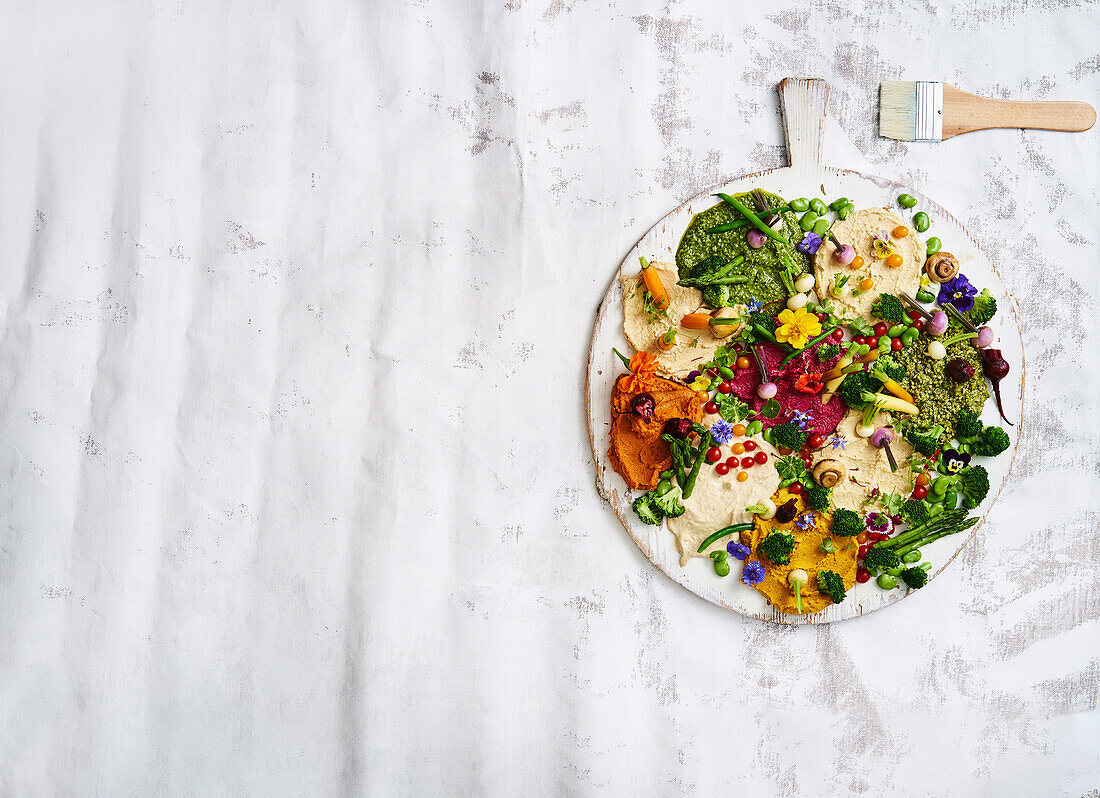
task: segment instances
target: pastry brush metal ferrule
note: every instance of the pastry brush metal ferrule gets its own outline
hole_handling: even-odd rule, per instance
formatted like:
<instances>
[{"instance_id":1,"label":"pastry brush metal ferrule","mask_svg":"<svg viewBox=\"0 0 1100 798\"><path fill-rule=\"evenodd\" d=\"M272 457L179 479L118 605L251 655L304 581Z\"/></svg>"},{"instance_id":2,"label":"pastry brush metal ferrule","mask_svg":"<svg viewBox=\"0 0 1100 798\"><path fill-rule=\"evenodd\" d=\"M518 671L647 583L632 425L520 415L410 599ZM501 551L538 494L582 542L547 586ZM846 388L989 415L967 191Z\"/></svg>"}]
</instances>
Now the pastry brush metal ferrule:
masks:
<instances>
[{"instance_id":1,"label":"pastry brush metal ferrule","mask_svg":"<svg viewBox=\"0 0 1100 798\"><path fill-rule=\"evenodd\" d=\"M1075 132L1089 130L1096 121L1096 111L1088 103L1071 101L1039 102L1001 100L977 96L960 90L949 84L932 81L883 81L880 86L880 104L879 127L881 136L904 141L938 141L975 130L995 128L1025 128Z\"/></svg>"}]
</instances>

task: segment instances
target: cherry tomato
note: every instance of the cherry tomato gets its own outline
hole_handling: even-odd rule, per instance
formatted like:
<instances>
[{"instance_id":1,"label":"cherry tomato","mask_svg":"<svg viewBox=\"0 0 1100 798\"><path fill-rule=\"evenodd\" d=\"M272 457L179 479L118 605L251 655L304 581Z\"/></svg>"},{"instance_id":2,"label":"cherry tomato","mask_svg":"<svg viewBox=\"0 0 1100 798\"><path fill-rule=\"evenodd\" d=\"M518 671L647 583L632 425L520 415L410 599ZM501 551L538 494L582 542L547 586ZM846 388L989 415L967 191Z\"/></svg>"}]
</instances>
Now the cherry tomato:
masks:
<instances>
[{"instance_id":1,"label":"cherry tomato","mask_svg":"<svg viewBox=\"0 0 1100 798\"><path fill-rule=\"evenodd\" d=\"M739 461L736 456L731 456L726 459L725 463L728 467L732 469L737 467Z\"/></svg>"},{"instance_id":2,"label":"cherry tomato","mask_svg":"<svg viewBox=\"0 0 1100 798\"><path fill-rule=\"evenodd\" d=\"M923 317L920 312L916 310L910 310L907 315L911 320L915 320Z\"/></svg>"},{"instance_id":3,"label":"cherry tomato","mask_svg":"<svg viewBox=\"0 0 1100 798\"><path fill-rule=\"evenodd\" d=\"M832 336L833 340L839 342L843 340L843 329L838 328L832 332Z\"/></svg>"},{"instance_id":4,"label":"cherry tomato","mask_svg":"<svg viewBox=\"0 0 1100 798\"><path fill-rule=\"evenodd\" d=\"M917 486L926 486L929 484L930 480L927 474L921 473L917 475L915 481Z\"/></svg>"},{"instance_id":5,"label":"cherry tomato","mask_svg":"<svg viewBox=\"0 0 1100 798\"><path fill-rule=\"evenodd\" d=\"M873 331L875 336L881 337L887 334L889 328L887 324L883 322L877 322L873 327Z\"/></svg>"},{"instance_id":6,"label":"cherry tomato","mask_svg":"<svg viewBox=\"0 0 1100 798\"><path fill-rule=\"evenodd\" d=\"M698 391L696 394L697 399L705 403L709 398L709 393L706 391Z\"/></svg>"},{"instance_id":7,"label":"cherry tomato","mask_svg":"<svg viewBox=\"0 0 1100 798\"><path fill-rule=\"evenodd\" d=\"M720 460L722 455L720 448L716 446L709 448L706 453L706 458L708 462L714 463Z\"/></svg>"},{"instance_id":8,"label":"cherry tomato","mask_svg":"<svg viewBox=\"0 0 1100 798\"><path fill-rule=\"evenodd\" d=\"M904 262L902 256L896 253L891 255L886 259L886 265L892 268L897 268L901 266Z\"/></svg>"},{"instance_id":9,"label":"cherry tomato","mask_svg":"<svg viewBox=\"0 0 1100 798\"><path fill-rule=\"evenodd\" d=\"M733 425L732 431L735 436L744 436L746 432L746 425L739 423Z\"/></svg>"},{"instance_id":10,"label":"cherry tomato","mask_svg":"<svg viewBox=\"0 0 1100 798\"><path fill-rule=\"evenodd\" d=\"M903 342L899 338L891 339L891 351L900 351L904 346Z\"/></svg>"},{"instance_id":11,"label":"cherry tomato","mask_svg":"<svg viewBox=\"0 0 1100 798\"><path fill-rule=\"evenodd\" d=\"M860 280L859 286L863 291L867 291L873 288L875 284L872 278L868 277Z\"/></svg>"},{"instance_id":12,"label":"cherry tomato","mask_svg":"<svg viewBox=\"0 0 1100 798\"><path fill-rule=\"evenodd\" d=\"M724 476L728 474L730 470L730 466L725 463L718 463L715 467L716 473L720 476Z\"/></svg>"},{"instance_id":13,"label":"cherry tomato","mask_svg":"<svg viewBox=\"0 0 1100 798\"><path fill-rule=\"evenodd\" d=\"M853 269L859 269L863 267L865 262L862 256L856 255L849 267Z\"/></svg>"},{"instance_id":14,"label":"cherry tomato","mask_svg":"<svg viewBox=\"0 0 1100 798\"><path fill-rule=\"evenodd\" d=\"M747 369L751 367L752 363L749 357L745 356L738 357L736 362L736 366L741 369Z\"/></svg>"},{"instance_id":15,"label":"cherry tomato","mask_svg":"<svg viewBox=\"0 0 1100 798\"><path fill-rule=\"evenodd\" d=\"M923 331L926 323L923 318L918 318L912 322L911 326L919 331Z\"/></svg>"},{"instance_id":16,"label":"cherry tomato","mask_svg":"<svg viewBox=\"0 0 1100 798\"><path fill-rule=\"evenodd\" d=\"M756 463L752 457L745 457L741 459L741 468L746 469L750 468Z\"/></svg>"},{"instance_id":17,"label":"cherry tomato","mask_svg":"<svg viewBox=\"0 0 1100 798\"><path fill-rule=\"evenodd\" d=\"M745 446L742 442L738 442L731 445L731 450L734 454L739 455L745 452Z\"/></svg>"},{"instance_id":18,"label":"cherry tomato","mask_svg":"<svg viewBox=\"0 0 1100 798\"><path fill-rule=\"evenodd\" d=\"M862 345L866 343L865 337L861 336L855 336L852 341L858 345Z\"/></svg>"},{"instance_id":19,"label":"cherry tomato","mask_svg":"<svg viewBox=\"0 0 1100 798\"><path fill-rule=\"evenodd\" d=\"M801 460L802 459L807 469L811 468L813 464L813 458L809 454L802 456Z\"/></svg>"},{"instance_id":20,"label":"cherry tomato","mask_svg":"<svg viewBox=\"0 0 1100 798\"><path fill-rule=\"evenodd\" d=\"M870 542L865 542L860 545L858 551L858 557L862 559L866 556L870 549L872 545Z\"/></svg>"},{"instance_id":21,"label":"cherry tomato","mask_svg":"<svg viewBox=\"0 0 1100 798\"><path fill-rule=\"evenodd\" d=\"M781 445L778 449L780 455L785 456L791 453L792 450L782 446Z\"/></svg>"},{"instance_id":22,"label":"cherry tomato","mask_svg":"<svg viewBox=\"0 0 1100 798\"><path fill-rule=\"evenodd\" d=\"M873 350L878 347L879 339L877 336L873 336L865 338L865 343Z\"/></svg>"},{"instance_id":23,"label":"cherry tomato","mask_svg":"<svg viewBox=\"0 0 1100 798\"><path fill-rule=\"evenodd\" d=\"M818 433L814 433L809 436L809 443L810 447L815 449L823 446L825 442L825 437Z\"/></svg>"},{"instance_id":24,"label":"cherry tomato","mask_svg":"<svg viewBox=\"0 0 1100 798\"><path fill-rule=\"evenodd\" d=\"M926 499L928 491L927 487L919 485L913 489L912 498L917 500Z\"/></svg>"},{"instance_id":25,"label":"cherry tomato","mask_svg":"<svg viewBox=\"0 0 1100 798\"><path fill-rule=\"evenodd\" d=\"M707 401L704 406L704 411L708 414L716 414L719 412L719 408L716 402L712 401Z\"/></svg>"},{"instance_id":26,"label":"cherry tomato","mask_svg":"<svg viewBox=\"0 0 1100 798\"><path fill-rule=\"evenodd\" d=\"M788 492L795 495L799 495L803 493L803 487L800 482L796 482L787 487Z\"/></svg>"},{"instance_id":27,"label":"cherry tomato","mask_svg":"<svg viewBox=\"0 0 1100 798\"><path fill-rule=\"evenodd\" d=\"M746 481L748 478L748 474L744 471L739 471L736 477L737 481L742 482Z\"/></svg>"},{"instance_id":28,"label":"cherry tomato","mask_svg":"<svg viewBox=\"0 0 1100 798\"><path fill-rule=\"evenodd\" d=\"M870 533L866 532L862 532L857 535L857 541L861 544L866 543L870 538Z\"/></svg>"},{"instance_id":29,"label":"cherry tomato","mask_svg":"<svg viewBox=\"0 0 1100 798\"><path fill-rule=\"evenodd\" d=\"M827 313L819 312L815 314L819 322L824 322L827 317Z\"/></svg>"},{"instance_id":30,"label":"cherry tomato","mask_svg":"<svg viewBox=\"0 0 1100 798\"><path fill-rule=\"evenodd\" d=\"M727 381L722 381L719 385L717 390L723 394L729 394L732 390L731 384Z\"/></svg>"},{"instance_id":31,"label":"cherry tomato","mask_svg":"<svg viewBox=\"0 0 1100 798\"><path fill-rule=\"evenodd\" d=\"M743 445L744 447L744 451L749 452L754 451L757 447L756 443L750 439L745 441Z\"/></svg>"},{"instance_id":32,"label":"cherry tomato","mask_svg":"<svg viewBox=\"0 0 1100 798\"><path fill-rule=\"evenodd\" d=\"M768 461L768 455L762 451L758 451L754 456L755 462L759 465L765 465Z\"/></svg>"},{"instance_id":33,"label":"cherry tomato","mask_svg":"<svg viewBox=\"0 0 1100 798\"><path fill-rule=\"evenodd\" d=\"M899 225L892 230L893 237L899 239L907 237L909 233L909 229L903 225Z\"/></svg>"},{"instance_id":34,"label":"cherry tomato","mask_svg":"<svg viewBox=\"0 0 1100 798\"><path fill-rule=\"evenodd\" d=\"M870 572L866 569L861 567L857 569L856 579L857 583L867 583L870 579Z\"/></svg>"},{"instance_id":35,"label":"cherry tomato","mask_svg":"<svg viewBox=\"0 0 1100 798\"><path fill-rule=\"evenodd\" d=\"M873 542L881 542L886 540L890 537L887 533L883 532L874 532L869 534L869 539Z\"/></svg>"}]
</instances>

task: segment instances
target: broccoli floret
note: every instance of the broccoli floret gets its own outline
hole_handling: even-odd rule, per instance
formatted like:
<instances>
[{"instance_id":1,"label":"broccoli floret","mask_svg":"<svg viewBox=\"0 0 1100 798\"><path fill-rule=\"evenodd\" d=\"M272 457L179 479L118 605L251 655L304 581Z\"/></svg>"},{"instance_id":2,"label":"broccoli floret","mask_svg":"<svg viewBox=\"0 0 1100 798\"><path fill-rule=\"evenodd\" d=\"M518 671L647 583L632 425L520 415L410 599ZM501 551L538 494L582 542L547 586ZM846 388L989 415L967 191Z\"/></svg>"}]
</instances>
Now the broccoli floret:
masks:
<instances>
[{"instance_id":1,"label":"broccoli floret","mask_svg":"<svg viewBox=\"0 0 1100 798\"><path fill-rule=\"evenodd\" d=\"M759 547L760 554L779 566L789 564L794 545L794 538L790 534L776 531L768 535Z\"/></svg>"},{"instance_id":2,"label":"broccoli floret","mask_svg":"<svg viewBox=\"0 0 1100 798\"><path fill-rule=\"evenodd\" d=\"M835 535L846 537L850 537L855 536L865 531L865 524L859 515L850 509L840 508L833 513L831 532Z\"/></svg>"},{"instance_id":3,"label":"broccoli floret","mask_svg":"<svg viewBox=\"0 0 1100 798\"><path fill-rule=\"evenodd\" d=\"M652 492L652 503L654 508L666 517L671 518L677 517L684 514L685 508L682 503L682 491L680 487L670 483L669 488L662 493L659 489Z\"/></svg>"},{"instance_id":4,"label":"broccoli floret","mask_svg":"<svg viewBox=\"0 0 1100 798\"><path fill-rule=\"evenodd\" d=\"M769 332L773 333L777 327L775 318L769 314L761 312L756 312L748 315L749 326L760 326Z\"/></svg>"},{"instance_id":5,"label":"broccoli floret","mask_svg":"<svg viewBox=\"0 0 1100 798\"><path fill-rule=\"evenodd\" d=\"M832 490L818 485L814 485L804 490L804 497L808 506L814 510L822 512L827 510L830 507Z\"/></svg>"},{"instance_id":6,"label":"broccoli floret","mask_svg":"<svg viewBox=\"0 0 1100 798\"><path fill-rule=\"evenodd\" d=\"M867 403L861 395L866 392L877 393L882 383L865 371L859 371L846 376L838 388L838 393L848 406L853 409L862 409Z\"/></svg>"},{"instance_id":7,"label":"broccoli floret","mask_svg":"<svg viewBox=\"0 0 1100 798\"><path fill-rule=\"evenodd\" d=\"M916 589L922 588L928 582L928 575L926 571L919 567L911 567L902 571L901 578L909 588Z\"/></svg>"},{"instance_id":8,"label":"broccoli floret","mask_svg":"<svg viewBox=\"0 0 1100 798\"><path fill-rule=\"evenodd\" d=\"M875 545L871 547L863 559L863 566L869 570L876 569L897 568L900 564L900 557L894 550Z\"/></svg>"},{"instance_id":9,"label":"broccoli floret","mask_svg":"<svg viewBox=\"0 0 1100 798\"><path fill-rule=\"evenodd\" d=\"M974 298L974 305L972 309L965 313L973 325L978 326L985 324L993 318L997 311L997 302L988 289L984 289Z\"/></svg>"},{"instance_id":10,"label":"broccoli floret","mask_svg":"<svg viewBox=\"0 0 1100 798\"><path fill-rule=\"evenodd\" d=\"M895 296L884 292L872 306L871 312L874 316L880 319L896 323L901 323L907 319L905 308L901 301Z\"/></svg>"},{"instance_id":11,"label":"broccoli floret","mask_svg":"<svg viewBox=\"0 0 1100 798\"><path fill-rule=\"evenodd\" d=\"M819 592L830 597L833 603L838 604L842 602L846 596L843 580L836 572L826 570L816 572L816 579Z\"/></svg>"},{"instance_id":12,"label":"broccoli floret","mask_svg":"<svg viewBox=\"0 0 1100 798\"><path fill-rule=\"evenodd\" d=\"M662 521L663 516L661 512L654 504L654 496L653 492L647 492L638 497L632 504L632 508L642 522L651 525L659 525Z\"/></svg>"},{"instance_id":13,"label":"broccoli floret","mask_svg":"<svg viewBox=\"0 0 1100 798\"><path fill-rule=\"evenodd\" d=\"M990 487L988 473L984 467L979 465L974 465L962 470L958 476L958 486L964 497L963 506L968 509L976 508L984 499L988 493Z\"/></svg>"},{"instance_id":14,"label":"broccoli floret","mask_svg":"<svg viewBox=\"0 0 1100 798\"><path fill-rule=\"evenodd\" d=\"M963 407L958 414L956 425L956 435L959 441L978 436L981 432L983 426L976 412Z\"/></svg>"},{"instance_id":15,"label":"broccoli floret","mask_svg":"<svg viewBox=\"0 0 1100 798\"><path fill-rule=\"evenodd\" d=\"M820 362L826 362L837 356L840 352L840 347L836 344L821 344L816 351L816 359Z\"/></svg>"},{"instance_id":16,"label":"broccoli floret","mask_svg":"<svg viewBox=\"0 0 1100 798\"><path fill-rule=\"evenodd\" d=\"M902 506L901 513L910 527L914 527L928 520L930 516L929 507L922 501L910 499L905 502Z\"/></svg>"},{"instance_id":17,"label":"broccoli floret","mask_svg":"<svg viewBox=\"0 0 1100 798\"><path fill-rule=\"evenodd\" d=\"M793 451L800 451L806 440L806 433L800 429L793 423L786 423L775 426L771 428L771 437L774 444L778 447L784 447Z\"/></svg>"},{"instance_id":18,"label":"broccoli floret","mask_svg":"<svg viewBox=\"0 0 1100 798\"><path fill-rule=\"evenodd\" d=\"M939 447L939 440L942 436L944 431L941 425L936 425L925 430L919 430L907 428L905 432L905 438L914 448L918 453L930 458Z\"/></svg>"},{"instance_id":19,"label":"broccoli floret","mask_svg":"<svg viewBox=\"0 0 1100 798\"><path fill-rule=\"evenodd\" d=\"M1011 443L1007 434L1001 427L989 426L983 428L977 439L970 442L969 447L971 452L980 456L993 457L1005 451Z\"/></svg>"},{"instance_id":20,"label":"broccoli floret","mask_svg":"<svg viewBox=\"0 0 1100 798\"><path fill-rule=\"evenodd\" d=\"M889 355L882 355L874 362L891 378L898 382L904 380L907 374L906 367L898 363Z\"/></svg>"}]
</instances>

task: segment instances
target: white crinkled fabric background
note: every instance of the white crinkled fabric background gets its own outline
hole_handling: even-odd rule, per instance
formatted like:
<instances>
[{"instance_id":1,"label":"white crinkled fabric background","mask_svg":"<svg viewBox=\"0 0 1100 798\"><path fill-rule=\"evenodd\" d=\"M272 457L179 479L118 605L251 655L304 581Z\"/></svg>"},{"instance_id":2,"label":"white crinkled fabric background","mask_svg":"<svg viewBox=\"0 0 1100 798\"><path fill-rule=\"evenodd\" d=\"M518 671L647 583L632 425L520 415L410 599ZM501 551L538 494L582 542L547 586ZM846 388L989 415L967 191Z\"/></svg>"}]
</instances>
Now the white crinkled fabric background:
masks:
<instances>
[{"instance_id":1,"label":"white crinkled fabric background","mask_svg":"<svg viewBox=\"0 0 1100 798\"><path fill-rule=\"evenodd\" d=\"M0 12L0 767L0 795L714 795L1096 795L1100 785L1100 618L1097 136L1009 130L968 135L940 144L905 144L876 137L877 85L884 78L942 79L979 93L1014 98L1098 100L1100 16L1091 2L878 3L567 0L215 3L7 3ZM827 161L896 177L935 196L973 231L1019 299L1028 361L1026 411L1014 479L972 546L924 592L873 616L824 628L781 628L736 617L689 594L651 567L597 496L582 403L584 362L595 309L622 255L658 219L683 200L729 177L785 163L775 84L785 76L823 76L833 87Z\"/></svg>"}]
</instances>

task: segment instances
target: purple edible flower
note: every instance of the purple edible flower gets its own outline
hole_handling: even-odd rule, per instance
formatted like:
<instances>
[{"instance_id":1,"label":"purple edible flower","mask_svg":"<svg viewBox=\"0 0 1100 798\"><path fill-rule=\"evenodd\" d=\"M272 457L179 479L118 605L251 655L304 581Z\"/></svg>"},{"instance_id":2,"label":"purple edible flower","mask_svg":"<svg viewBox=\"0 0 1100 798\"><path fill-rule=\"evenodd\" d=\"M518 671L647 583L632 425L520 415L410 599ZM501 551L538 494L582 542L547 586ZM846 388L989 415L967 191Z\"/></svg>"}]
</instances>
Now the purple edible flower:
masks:
<instances>
[{"instance_id":1,"label":"purple edible flower","mask_svg":"<svg viewBox=\"0 0 1100 798\"><path fill-rule=\"evenodd\" d=\"M816 253L822 242L822 238L814 232L807 232L801 241L796 244L796 250L801 253L812 255Z\"/></svg>"},{"instance_id":2,"label":"purple edible flower","mask_svg":"<svg viewBox=\"0 0 1100 798\"><path fill-rule=\"evenodd\" d=\"M755 299L751 299L746 305L746 309L747 313L755 313L760 311L763 307L763 303Z\"/></svg>"},{"instance_id":3,"label":"purple edible flower","mask_svg":"<svg viewBox=\"0 0 1100 798\"><path fill-rule=\"evenodd\" d=\"M970 453L961 453L955 449L947 449L942 452L942 456L944 468L949 474L956 474L969 465L971 457Z\"/></svg>"},{"instance_id":4,"label":"purple edible flower","mask_svg":"<svg viewBox=\"0 0 1100 798\"><path fill-rule=\"evenodd\" d=\"M737 542L732 541L728 542L726 547L728 554L738 560L746 560L752 552L748 546Z\"/></svg>"},{"instance_id":5,"label":"purple edible flower","mask_svg":"<svg viewBox=\"0 0 1100 798\"><path fill-rule=\"evenodd\" d=\"M729 442L733 437L733 425L724 419L720 419L711 426L710 431L717 444L721 445Z\"/></svg>"},{"instance_id":6,"label":"purple edible flower","mask_svg":"<svg viewBox=\"0 0 1100 798\"><path fill-rule=\"evenodd\" d=\"M742 576L742 580L745 584L754 586L762 582L765 577L765 569L761 562L757 561L750 561L745 564Z\"/></svg>"},{"instance_id":7,"label":"purple edible flower","mask_svg":"<svg viewBox=\"0 0 1100 798\"><path fill-rule=\"evenodd\" d=\"M977 290L962 273L941 285L937 300L939 305L951 304L958 310L963 312L971 310L974 306Z\"/></svg>"},{"instance_id":8,"label":"purple edible flower","mask_svg":"<svg viewBox=\"0 0 1100 798\"><path fill-rule=\"evenodd\" d=\"M891 518L884 513L876 512L870 512L865 519L865 525L868 531L879 533L885 533L889 534L893 529L893 523Z\"/></svg>"},{"instance_id":9,"label":"purple edible flower","mask_svg":"<svg viewBox=\"0 0 1100 798\"><path fill-rule=\"evenodd\" d=\"M814 421L814 417L807 412L795 410L793 414L792 423L795 423L799 428L804 430L807 424Z\"/></svg>"},{"instance_id":10,"label":"purple edible flower","mask_svg":"<svg viewBox=\"0 0 1100 798\"><path fill-rule=\"evenodd\" d=\"M804 513L796 519L795 523L801 530L805 531L814 527L816 520L814 513L809 511Z\"/></svg>"},{"instance_id":11,"label":"purple edible flower","mask_svg":"<svg viewBox=\"0 0 1100 798\"><path fill-rule=\"evenodd\" d=\"M846 440L842 438L837 437L830 440L833 451L838 449L846 451Z\"/></svg>"}]
</instances>

